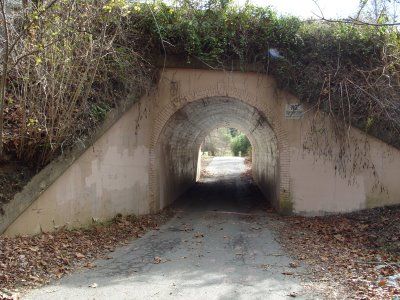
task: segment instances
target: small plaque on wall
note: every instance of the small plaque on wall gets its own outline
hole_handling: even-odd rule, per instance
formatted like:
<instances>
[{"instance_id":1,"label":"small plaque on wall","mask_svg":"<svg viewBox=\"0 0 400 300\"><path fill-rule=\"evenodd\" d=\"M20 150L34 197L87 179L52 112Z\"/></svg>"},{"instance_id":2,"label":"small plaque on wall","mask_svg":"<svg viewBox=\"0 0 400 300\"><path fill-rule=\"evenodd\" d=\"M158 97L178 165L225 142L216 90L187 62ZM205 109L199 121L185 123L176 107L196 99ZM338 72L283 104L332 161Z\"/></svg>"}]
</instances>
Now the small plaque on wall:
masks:
<instances>
[{"instance_id":1,"label":"small plaque on wall","mask_svg":"<svg viewBox=\"0 0 400 300\"><path fill-rule=\"evenodd\" d=\"M297 120L303 118L304 114L304 110L302 104L298 103L294 103L296 104L286 104L285 114L285 118L288 119Z\"/></svg>"}]
</instances>

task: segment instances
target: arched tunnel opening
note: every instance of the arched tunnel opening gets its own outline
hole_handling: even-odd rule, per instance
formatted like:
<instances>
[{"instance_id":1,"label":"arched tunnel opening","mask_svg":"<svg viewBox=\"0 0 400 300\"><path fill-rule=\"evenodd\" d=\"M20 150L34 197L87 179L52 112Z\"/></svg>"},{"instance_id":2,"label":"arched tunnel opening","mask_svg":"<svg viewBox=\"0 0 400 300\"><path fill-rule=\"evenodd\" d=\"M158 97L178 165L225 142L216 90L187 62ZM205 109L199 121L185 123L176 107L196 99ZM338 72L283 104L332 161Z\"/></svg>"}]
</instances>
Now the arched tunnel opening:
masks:
<instances>
[{"instance_id":1,"label":"arched tunnel opening","mask_svg":"<svg viewBox=\"0 0 400 300\"><path fill-rule=\"evenodd\" d=\"M155 209L161 209L171 204L179 198L181 203L185 198L196 199L196 207L210 208L219 203L228 208L235 204L250 206L264 202L277 206L278 202L280 181L279 174L279 156L276 136L265 115L254 107L238 99L227 97L213 97L194 101L187 104L175 112L166 123L159 137L155 152L156 179L154 193ZM200 148L206 136L212 131L220 127L235 128L247 136L252 146L251 156L252 166L250 181L240 175L227 178L218 178L211 182L198 182L200 174L201 153ZM248 204L248 200L260 202Z\"/></svg>"}]
</instances>

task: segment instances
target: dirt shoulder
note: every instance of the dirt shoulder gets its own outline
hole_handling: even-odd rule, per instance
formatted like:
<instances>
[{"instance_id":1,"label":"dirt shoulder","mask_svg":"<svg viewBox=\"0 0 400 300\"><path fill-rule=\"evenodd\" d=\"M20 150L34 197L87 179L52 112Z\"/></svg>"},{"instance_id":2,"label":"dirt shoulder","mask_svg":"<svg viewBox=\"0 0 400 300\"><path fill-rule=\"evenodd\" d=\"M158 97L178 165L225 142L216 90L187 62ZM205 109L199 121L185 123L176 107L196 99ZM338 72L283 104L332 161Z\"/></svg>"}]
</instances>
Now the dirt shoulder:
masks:
<instances>
[{"instance_id":1,"label":"dirt shoulder","mask_svg":"<svg viewBox=\"0 0 400 300\"><path fill-rule=\"evenodd\" d=\"M279 240L284 247L293 257L311 266L313 279L318 282L324 282L331 289L328 298L335 299L400 299L400 206L367 210L355 213L310 218L296 216L284 217L273 216L279 236Z\"/></svg>"},{"instance_id":2,"label":"dirt shoulder","mask_svg":"<svg viewBox=\"0 0 400 300\"><path fill-rule=\"evenodd\" d=\"M212 156L201 156L201 170L200 177L204 178L205 177L210 177L213 175L211 174L206 169L209 164L210 164L214 157Z\"/></svg>"},{"instance_id":3,"label":"dirt shoulder","mask_svg":"<svg viewBox=\"0 0 400 300\"><path fill-rule=\"evenodd\" d=\"M138 217L130 216L124 217L118 216L109 222L100 224L96 224L87 229L71 230L65 229L50 233L44 233L30 237L25 236L13 238L0 237L0 300L16 299L21 292L47 284L53 279L57 279L79 268L94 268L94 260L101 258L107 259L109 253L114 251L116 247L127 244L133 240L140 237L150 230L156 230L172 216L172 211L165 210L160 213Z\"/></svg>"}]
</instances>

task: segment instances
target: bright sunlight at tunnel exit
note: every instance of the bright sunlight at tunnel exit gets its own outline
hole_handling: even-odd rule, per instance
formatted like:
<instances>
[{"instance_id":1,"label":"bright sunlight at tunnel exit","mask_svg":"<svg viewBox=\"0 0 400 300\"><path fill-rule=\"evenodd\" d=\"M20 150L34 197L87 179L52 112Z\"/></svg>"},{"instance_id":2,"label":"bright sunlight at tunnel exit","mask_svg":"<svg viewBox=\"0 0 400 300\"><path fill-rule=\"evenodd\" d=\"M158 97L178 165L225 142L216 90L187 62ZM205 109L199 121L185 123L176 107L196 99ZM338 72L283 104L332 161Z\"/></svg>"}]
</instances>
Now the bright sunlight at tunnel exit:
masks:
<instances>
[{"instance_id":1,"label":"bright sunlight at tunnel exit","mask_svg":"<svg viewBox=\"0 0 400 300\"><path fill-rule=\"evenodd\" d=\"M200 147L197 171L197 181L205 181L220 178L231 178L245 175L251 178L252 145L246 135L235 128L220 127L212 131L205 137L203 142Z\"/></svg>"},{"instance_id":2,"label":"bright sunlight at tunnel exit","mask_svg":"<svg viewBox=\"0 0 400 300\"><path fill-rule=\"evenodd\" d=\"M235 128L230 128L222 127L214 130L208 135L205 138L201 146L201 150L202 156L232 156L251 157L251 144L246 135L241 132Z\"/></svg>"}]
</instances>

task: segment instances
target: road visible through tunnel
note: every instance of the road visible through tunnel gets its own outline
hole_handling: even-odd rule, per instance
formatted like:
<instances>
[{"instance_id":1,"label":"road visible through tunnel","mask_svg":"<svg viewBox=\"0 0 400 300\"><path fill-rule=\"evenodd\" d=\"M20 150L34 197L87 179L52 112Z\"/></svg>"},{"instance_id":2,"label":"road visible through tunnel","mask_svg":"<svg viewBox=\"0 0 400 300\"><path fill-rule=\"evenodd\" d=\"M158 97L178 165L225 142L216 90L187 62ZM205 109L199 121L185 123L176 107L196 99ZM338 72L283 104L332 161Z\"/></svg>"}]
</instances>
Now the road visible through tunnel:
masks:
<instances>
[{"instance_id":1,"label":"road visible through tunnel","mask_svg":"<svg viewBox=\"0 0 400 300\"><path fill-rule=\"evenodd\" d=\"M214 157L205 169L209 175L208 178L212 179L224 179L237 177L243 174L246 170L245 162L245 158L241 157L229 156L222 156L218 157Z\"/></svg>"},{"instance_id":2,"label":"road visible through tunnel","mask_svg":"<svg viewBox=\"0 0 400 300\"><path fill-rule=\"evenodd\" d=\"M222 157L213 157L204 169L203 175L198 183L173 205L178 209L183 209L187 211L198 210L208 212L219 212L243 214L264 214L261 210L267 206L268 202L254 183L251 177L249 167L245 163L245 158L241 157L226 156Z\"/></svg>"},{"instance_id":3,"label":"road visible through tunnel","mask_svg":"<svg viewBox=\"0 0 400 300\"><path fill-rule=\"evenodd\" d=\"M290 268L291 260L275 240L264 208L265 202L262 195L249 177L244 175L246 169L243 158L225 157L213 159L207 167L209 176L201 180L174 204L177 214L157 231L153 231L114 252L111 259L96 262L97 268L75 273L54 284L28 294L26 299L275 299L316 299L315 295L306 293L300 279L306 271L304 267Z\"/></svg>"}]
</instances>

